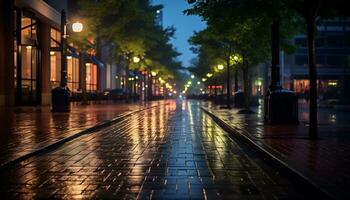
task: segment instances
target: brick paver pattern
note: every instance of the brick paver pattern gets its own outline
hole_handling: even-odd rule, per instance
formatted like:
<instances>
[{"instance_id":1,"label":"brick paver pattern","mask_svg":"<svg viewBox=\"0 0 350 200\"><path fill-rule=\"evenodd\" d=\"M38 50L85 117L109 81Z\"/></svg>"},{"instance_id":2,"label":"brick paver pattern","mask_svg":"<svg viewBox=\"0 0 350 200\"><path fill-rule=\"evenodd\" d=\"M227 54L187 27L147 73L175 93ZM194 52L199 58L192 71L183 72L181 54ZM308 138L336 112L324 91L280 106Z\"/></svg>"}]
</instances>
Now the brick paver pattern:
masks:
<instances>
[{"instance_id":1,"label":"brick paver pattern","mask_svg":"<svg viewBox=\"0 0 350 200\"><path fill-rule=\"evenodd\" d=\"M106 120L109 120L114 118L121 114L141 109L147 106L157 105L160 102L151 102L146 104L134 103L127 104L125 103L111 103L93 104L85 106L82 106L77 103L72 105L70 113L52 113L49 106L30 107L10 108L0 108L0 153L0 164L3 164L16 158L53 143L59 140L91 127Z\"/></svg>"},{"instance_id":2,"label":"brick paver pattern","mask_svg":"<svg viewBox=\"0 0 350 200\"><path fill-rule=\"evenodd\" d=\"M2 199L11 198L19 199L44 198L61 198L65 199L82 198L103 199L107 198L146 199L244 199L297 199L302 198L303 193L286 178L258 157L254 152L246 151L242 145L234 140L208 117L198 106L185 101L173 103L141 112L111 126L90 134L82 136L50 152L30 158L0 173L0 193Z\"/></svg>"},{"instance_id":3,"label":"brick paver pattern","mask_svg":"<svg viewBox=\"0 0 350 200\"><path fill-rule=\"evenodd\" d=\"M301 173L335 198L340 199L350 199L349 187L350 175L350 127L349 123L350 119L350 115L344 111L338 111L322 108L319 109L319 131L317 140L310 140L308 133L308 114L304 104L302 104L299 113L300 125L268 125L264 123L262 106L256 109L254 114L247 115L243 114L236 114L240 109L220 109L219 107L209 103L202 103L201 105L213 113L226 123L230 125L236 132L247 136L257 144L269 151L272 149L273 153L285 161L288 165Z\"/></svg>"}]
</instances>

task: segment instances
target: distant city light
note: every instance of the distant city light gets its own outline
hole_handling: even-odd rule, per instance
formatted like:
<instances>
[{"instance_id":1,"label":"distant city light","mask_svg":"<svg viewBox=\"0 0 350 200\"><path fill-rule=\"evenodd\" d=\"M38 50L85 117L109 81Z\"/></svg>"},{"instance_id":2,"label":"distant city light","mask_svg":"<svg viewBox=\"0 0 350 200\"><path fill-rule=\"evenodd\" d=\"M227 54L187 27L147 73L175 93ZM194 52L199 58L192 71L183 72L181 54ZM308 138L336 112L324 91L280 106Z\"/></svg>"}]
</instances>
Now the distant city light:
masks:
<instances>
[{"instance_id":1,"label":"distant city light","mask_svg":"<svg viewBox=\"0 0 350 200\"><path fill-rule=\"evenodd\" d=\"M151 71L151 74L153 77L157 75L157 72L153 71Z\"/></svg>"}]
</instances>

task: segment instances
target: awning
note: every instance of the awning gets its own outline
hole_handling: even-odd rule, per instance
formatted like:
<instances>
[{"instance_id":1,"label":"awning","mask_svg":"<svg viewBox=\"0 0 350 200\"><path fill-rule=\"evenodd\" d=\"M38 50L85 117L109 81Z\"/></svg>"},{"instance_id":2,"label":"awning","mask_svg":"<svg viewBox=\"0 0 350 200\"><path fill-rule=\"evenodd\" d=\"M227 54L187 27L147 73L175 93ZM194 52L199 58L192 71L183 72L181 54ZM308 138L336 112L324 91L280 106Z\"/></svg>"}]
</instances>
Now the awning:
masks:
<instances>
[{"instance_id":1,"label":"awning","mask_svg":"<svg viewBox=\"0 0 350 200\"><path fill-rule=\"evenodd\" d=\"M74 47L68 46L67 56L71 56L75 58L79 58L79 54Z\"/></svg>"},{"instance_id":2,"label":"awning","mask_svg":"<svg viewBox=\"0 0 350 200\"><path fill-rule=\"evenodd\" d=\"M104 68L105 66L103 62L98 59L94 56L90 56L86 58L88 59L85 61L90 62L91 62L95 64L101 68Z\"/></svg>"},{"instance_id":3,"label":"awning","mask_svg":"<svg viewBox=\"0 0 350 200\"><path fill-rule=\"evenodd\" d=\"M132 70L130 71L129 72L129 76L132 77L139 76L137 77L141 80L144 80L144 75L138 71L134 71Z\"/></svg>"}]
</instances>

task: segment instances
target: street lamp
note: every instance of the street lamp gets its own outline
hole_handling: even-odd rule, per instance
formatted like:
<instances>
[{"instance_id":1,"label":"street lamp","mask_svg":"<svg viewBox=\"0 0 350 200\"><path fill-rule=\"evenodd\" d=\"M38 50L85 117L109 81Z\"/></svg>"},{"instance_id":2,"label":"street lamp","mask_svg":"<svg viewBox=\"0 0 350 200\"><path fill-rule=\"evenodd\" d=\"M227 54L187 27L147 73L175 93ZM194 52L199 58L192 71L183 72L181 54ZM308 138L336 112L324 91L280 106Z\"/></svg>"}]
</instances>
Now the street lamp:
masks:
<instances>
[{"instance_id":1,"label":"street lamp","mask_svg":"<svg viewBox=\"0 0 350 200\"><path fill-rule=\"evenodd\" d=\"M52 90L52 112L69 112L70 110L70 92L68 87L67 86L67 35L68 37L67 30L67 25L66 14L65 10L61 10L61 25L60 29L61 33L61 47L60 45L61 53L61 77L60 86ZM72 28L73 32L80 32L83 30L83 26L80 22L76 22L72 24Z\"/></svg>"},{"instance_id":2,"label":"street lamp","mask_svg":"<svg viewBox=\"0 0 350 200\"><path fill-rule=\"evenodd\" d=\"M78 33L78 32L82 32L83 28L83 24L78 21L77 21L73 23L72 26L72 31Z\"/></svg>"},{"instance_id":3,"label":"street lamp","mask_svg":"<svg viewBox=\"0 0 350 200\"><path fill-rule=\"evenodd\" d=\"M193 79L196 77L192 74L191 77Z\"/></svg>"},{"instance_id":4,"label":"street lamp","mask_svg":"<svg viewBox=\"0 0 350 200\"><path fill-rule=\"evenodd\" d=\"M217 69L220 71L224 69L224 65L220 64L218 66L217 64Z\"/></svg>"},{"instance_id":5,"label":"street lamp","mask_svg":"<svg viewBox=\"0 0 350 200\"><path fill-rule=\"evenodd\" d=\"M236 54L233 58L236 63L238 62L239 58Z\"/></svg>"},{"instance_id":6,"label":"street lamp","mask_svg":"<svg viewBox=\"0 0 350 200\"><path fill-rule=\"evenodd\" d=\"M139 63L140 62L140 58L136 56L133 57L133 62L135 63Z\"/></svg>"},{"instance_id":7,"label":"street lamp","mask_svg":"<svg viewBox=\"0 0 350 200\"><path fill-rule=\"evenodd\" d=\"M207 79L206 78L202 78L202 82L205 82Z\"/></svg>"},{"instance_id":8,"label":"street lamp","mask_svg":"<svg viewBox=\"0 0 350 200\"><path fill-rule=\"evenodd\" d=\"M208 73L205 75L209 78L213 76L213 74L209 73Z\"/></svg>"}]
</instances>

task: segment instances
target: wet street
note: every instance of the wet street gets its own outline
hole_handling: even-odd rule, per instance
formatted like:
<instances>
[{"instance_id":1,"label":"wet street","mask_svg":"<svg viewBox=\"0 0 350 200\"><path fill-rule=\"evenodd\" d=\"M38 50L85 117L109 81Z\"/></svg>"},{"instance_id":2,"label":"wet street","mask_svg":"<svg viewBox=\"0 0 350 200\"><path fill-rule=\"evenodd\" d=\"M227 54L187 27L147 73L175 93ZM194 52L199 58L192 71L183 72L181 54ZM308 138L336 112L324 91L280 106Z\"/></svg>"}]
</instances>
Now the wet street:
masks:
<instances>
[{"instance_id":1,"label":"wet street","mask_svg":"<svg viewBox=\"0 0 350 200\"><path fill-rule=\"evenodd\" d=\"M239 141L223 130L207 115L200 108L198 102L174 101L135 114L121 121L101 130L81 136L51 151L31 157L6 169L2 169L0 173L0 191L1 199L36 199L40 198L77 199L85 198L94 199L221 199L301 199L305 198L307 188L302 188L289 177L280 172L247 145Z\"/></svg>"}]
</instances>

